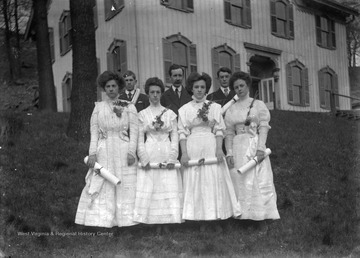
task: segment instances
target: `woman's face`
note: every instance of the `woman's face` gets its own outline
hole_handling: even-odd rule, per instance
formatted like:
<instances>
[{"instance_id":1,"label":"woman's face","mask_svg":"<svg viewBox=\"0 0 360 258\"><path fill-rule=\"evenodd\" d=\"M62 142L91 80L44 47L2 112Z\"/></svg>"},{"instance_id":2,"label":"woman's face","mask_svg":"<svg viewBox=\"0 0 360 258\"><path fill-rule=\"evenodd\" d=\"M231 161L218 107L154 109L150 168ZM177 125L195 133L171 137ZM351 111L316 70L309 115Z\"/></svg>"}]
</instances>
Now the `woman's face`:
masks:
<instances>
[{"instance_id":1,"label":"woman's face","mask_svg":"<svg viewBox=\"0 0 360 258\"><path fill-rule=\"evenodd\" d=\"M206 84L204 80L200 80L198 81L197 81L193 84L192 91L195 98L199 100L201 99L205 96L206 92Z\"/></svg>"},{"instance_id":2,"label":"woman's face","mask_svg":"<svg viewBox=\"0 0 360 258\"><path fill-rule=\"evenodd\" d=\"M249 88L245 81L241 79L239 79L235 81L233 87L234 85L234 90L237 95L239 98L244 97L248 94L249 90Z\"/></svg>"},{"instance_id":3,"label":"woman's face","mask_svg":"<svg viewBox=\"0 0 360 258\"><path fill-rule=\"evenodd\" d=\"M161 94L162 94L161 91L161 87L160 87L156 85L150 85L149 88L149 101L153 104L158 104L160 102Z\"/></svg>"},{"instance_id":4,"label":"woman's face","mask_svg":"<svg viewBox=\"0 0 360 258\"><path fill-rule=\"evenodd\" d=\"M105 85L104 89L106 94L109 98L109 99L113 99L112 100L116 98L119 92L119 87L116 81L114 80L109 80Z\"/></svg>"}]
</instances>

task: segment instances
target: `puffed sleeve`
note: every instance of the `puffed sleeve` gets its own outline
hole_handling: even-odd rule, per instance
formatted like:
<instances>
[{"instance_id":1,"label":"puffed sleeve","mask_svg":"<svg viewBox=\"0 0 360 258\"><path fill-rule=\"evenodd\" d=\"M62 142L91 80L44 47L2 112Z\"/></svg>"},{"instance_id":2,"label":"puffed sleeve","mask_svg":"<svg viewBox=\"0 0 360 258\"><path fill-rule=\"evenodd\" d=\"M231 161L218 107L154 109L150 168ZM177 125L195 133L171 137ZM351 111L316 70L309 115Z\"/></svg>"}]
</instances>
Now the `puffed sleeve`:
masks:
<instances>
[{"instance_id":1,"label":"puffed sleeve","mask_svg":"<svg viewBox=\"0 0 360 258\"><path fill-rule=\"evenodd\" d=\"M134 105L133 104L129 104L127 108L128 108L129 122L130 135L129 148L128 153L132 155L134 157L136 157L136 151L138 139L138 114L136 109Z\"/></svg>"},{"instance_id":2,"label":"puffed sleeve","mask_svg":"<svg viewBox=\"0 0 360 258\"><path fill-rule=\"evenodd\" d=\"M225 133L225 145L228 157L233 155L233 139L235 135L235 123L232 122L232 112L230 111L231 112L226 112L226 114L224 120L226 128Z\"/></svg>"},{"instance_id":3,"label":"puffed sleeve","mask_svg":"<svg viewBox=\"0 0 360 258\"><path fill-rule=\"evenodd\" d=\"M166 111L169 112L169 116L170 122L172 126L171 127L172 129L170 133L171 145L171 149L169 157L168 163L174 163L177 161L179 144L178 143L178 132L177 117L175 113L171 110Z\"/></svg>"},{"instance_id":4,"label":"puffed sleeve","mask_svg":"<svg viewBox=\"0 0 360 258\"><path fill-rule=\"evenodd\" d=\"M95 106L91 116L90 123L90 132L91 136L90 143L89 151L89 155L92 155L97 154L97 149L99 134L98 116L99 112L99 102L95 102Z\"/></svg>"},{"instance_id":5,"label":"puffed sleeve","mask_svg":"<svg viewBox=\"0 0 360 258\"><path fill-rule=\"evenodd\" d=\"M265 151L268 132L271 128L269 125L270 117L270 113L264 102L263 102L259 100L256 106L257 111L258 115L259 124L258 127L258 135L259 133L258 140L258 144L257 149L260 150Z\"/></svg>"},{"instance_id":6,"label":"puffed sleeve","mask_svg":"<svg viewBox=\"0 0 360 258\"><path fill-rule=\"evenodd\" d=\"M142 166L146 166L150 161L150 160L145 148L145 136L144 138L145 130L145 120L144 113L142 110L139 114L138 121L139 132L138 141L138 147L137 152Z\"/></svg>"},{"instance_id":7,"label":"puffed sleeve","mask_svg":"<svg viewBox=\"0 0 360 258\"><path fill-rule=\"evenodd\" d=\"M225 127L226 129L222 114L221 113L221 107L219 104L215 103L213 103L210 107L210 112L212 112L212 114L210 120L211 120L215 123L213 127L213 133L217 136L222 136L224 135Z\"/></svg>"},{"instance_id":8,"label":"puffed sleeve","mask_svg":"<svg viewBox=\"0 0 360 258\"><path fill-rule=\"evenodd\" d=\"M180 108L178 112L179 112L178 129L179 141L180 141L184 139L188 139L186 138L190 135L190 131L186 122L186 112L185 105L181 108Z\"/></svg>"}]
</instances>

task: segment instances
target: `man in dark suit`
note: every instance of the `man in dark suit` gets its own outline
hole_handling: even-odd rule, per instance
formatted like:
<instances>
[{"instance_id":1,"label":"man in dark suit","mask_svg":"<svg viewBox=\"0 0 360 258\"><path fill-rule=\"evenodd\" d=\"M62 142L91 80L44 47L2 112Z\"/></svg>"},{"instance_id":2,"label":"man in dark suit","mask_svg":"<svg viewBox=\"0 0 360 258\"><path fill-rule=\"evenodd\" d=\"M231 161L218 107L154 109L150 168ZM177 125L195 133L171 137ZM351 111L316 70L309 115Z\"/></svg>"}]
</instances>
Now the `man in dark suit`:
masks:
<instances>
[{"instance_id":1,"label":"man in dark suit","mask_svg":"<svg viewBox=\"0 0 360 258\"><path fill-rule=\"evenodd\" d=\"M172 84L170 88L162 94L161 99L161 105L167 108L169 108L177 115L178 115L178 111L180 107L192 100L192 98L186 90L184 86L182 85L183 77L184 72L182 67L180 65L174 64L172 65L171 65L169 69L169 73L171 80Z\"/></svg>"},{"instance_id":2,"label":"man in dark suit","mask_svg":"<svg viewBox=\"0 0 360 258\"><path fill-rule=\"evenodd\" d=\"M125 90L119 94L119 99L126 100L132 102L135 106L137 110L137 112L139 112L149 106L149 100L147 95L140 93L140 89L137 89L136 86L137 83L136 76L132 71L128 70L122 75L125 80L126 83Z\"/></svg>"},{"instance_id":3,"label":"man in dark suit","mask_svg":"<svg viewBox=\"0 0 360 258\"><path fill-rule=\"evenodd\" d=\"M225 67L221 67L217 72L217 76L220 84L220 88L216 91L212 93L207 96L207 100L210 100L215 102L223 106L235 96L235 92L234 91L229 89L229 80L231 76L232 72L229 68Z\"/></svg>"}]
</instances>

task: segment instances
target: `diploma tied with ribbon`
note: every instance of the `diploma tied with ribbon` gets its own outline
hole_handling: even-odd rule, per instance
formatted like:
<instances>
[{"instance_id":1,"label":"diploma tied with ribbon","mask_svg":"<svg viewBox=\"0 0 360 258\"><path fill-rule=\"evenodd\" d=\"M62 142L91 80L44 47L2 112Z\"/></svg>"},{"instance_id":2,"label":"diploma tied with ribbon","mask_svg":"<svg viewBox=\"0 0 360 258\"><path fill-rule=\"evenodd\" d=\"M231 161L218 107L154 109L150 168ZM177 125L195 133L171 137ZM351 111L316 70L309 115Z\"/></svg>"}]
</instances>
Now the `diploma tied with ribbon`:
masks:
<instances>
[{"instance_id":1,"label":"diploma tied with ribbon","mask_svg":"<svg viewBox=\"0 0 360 258\"><path fill-rule=\"evenodd\" d=\"M255 156L254 158L249 161L244 165L238 169L237 168L237 172L242 174L253 168L259 163L257 157ZM264 157L265 158L271 154L271 150L268 148L265 150Z\"/></svg>"},{"instance_id":2,"label":"diploma tied with ribbon","mask_svg":"<svg viewBox=\"0 0 360 258\"><path fill-rule=\"evenodd\" d=\"M94 169L96 174L99 175L114 185L118 185L121 183L120 179L118 179L115 175L111 174L108 170L102 167L99 163L95 162ZM84 163L87 164L88 158L88 156L87 155L84 159Z\"/></svg>"}]
</instances>

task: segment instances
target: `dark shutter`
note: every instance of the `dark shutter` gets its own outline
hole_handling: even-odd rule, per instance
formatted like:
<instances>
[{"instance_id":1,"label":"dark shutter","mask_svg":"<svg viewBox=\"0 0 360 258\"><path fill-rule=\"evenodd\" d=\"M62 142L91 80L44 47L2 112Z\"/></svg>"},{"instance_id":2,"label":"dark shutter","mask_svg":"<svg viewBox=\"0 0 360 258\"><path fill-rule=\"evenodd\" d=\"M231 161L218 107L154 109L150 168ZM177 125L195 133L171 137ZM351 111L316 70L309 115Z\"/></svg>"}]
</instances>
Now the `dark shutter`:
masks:
<instances>
[{"instance_id":1,"label":"dark shutter","mask_svg":"<svg viewBox=\"0 0 360 258\"><path fill-rule=\"evenodd\" d=\"M64 45L63 38L63 33L64 35L63 28L63 24L61 20L59 23L59 36L60 50L60 54L62 55L64 51L64 50L63 43Z\"/></svg>"},{"instance_id":2,"label":"dark shutter","mask_svg":"<svg viewBox=\"0 0 360 258\"><path fill-rule=\"evenodd\" d=\"M235 54L233 57L234 62L233 66L233 70L235 70L232 72L237 72L241 71L240 66L240 54Z\"/></svg>"},{"instance_id":3,"label":"dark shutter","mask_svg":"<svg viewBox=\"0 0 360 258\"><path fill-rule=\"evenodd\" d=\"M290 64L287 64L286 66L287 82L288 101L289 104L293 104L293 93L292 76L292 68Z\"/></svg>"},{"instance_id":4,"label":"dark shutter","mask_svg":"<svg viewBox=\"0 0 360 258\"><path fill-rule=\"evenodd\" d=\"M192 12L194 11L194 7L193 0L187 0L187 11Z\"/></svg>"},{"instance_id":5,"label":"dark shutter","mask_svg":"<svg viewBox=\"0 0 360 258\"><path fill-rule=\"evenodd\" d=\"M294 21L293 6L294 5L290 4L287 6L288 10L288 36L290 39L294 39Z\"/></svg>"},{"instance_id":6,"label":"dark shutter","mask_svg":"<svg viewBox=\"0 0 360 258\"><path fill-rule=\"evenodd\" d=\"M316 18L316 38L317 44L321 46L322 45L321 32L321 21L320 16L316 15L315 20Z\"/></svg>"},{"instance_id":7,"label":"dark shutter","mask_svg":"<svg viewBox=\"0 0 360 258\"><path fill-rule=\"evenodd\" d=\"M97 5L96 1L94 1L93 12L94 27L97 28L98 26L98 18Z\"/></svg>"},{"instance_id":8,"label":"dark shutter","mask_svg":"<svg viewBox=\"0 0 360 258\"><path fill-rule=\"evenodd\" d=\"M308 73L308 68L304 68L302 71L302 87L304 87L304 98L303 96L304 101L304 105L306 106L310 106L309 86Z\"/></svg>"},{"instance_id":9,"label":"dark shutter","mask_svg":"<svg viewBox=\"0 0 360 258\"><path fill-rule=\"evenodd\" d=\"M338 80L338 76L336 74L332 74L332 82L333 90L335 93L339 93ZM335 105L337 109L341 108L339 106L339 96L337 95L335 95Z\"/></svg>"},{"instance_id":10,"label":"dark shutter","mask_svg":"<svg viewBox=\"0 0 360 258\"><path fill-rule=\"evenodd\" d=\"M190 73L192 72L196 72L197 70L197 61L196 50L196 46L197 45L193 44L189 46L190 64Z\"/></svg>"},{"instance_id":11,"label":"dark shutter","mask_svg":"<svg viewBox=\"0 0 360 258\"><path fill-rule=\"evenodd\" d=\"M212 52L212 58L213 82L213 91L215 91L220 87L219 82L217 79L217 71L218 71L220 67L219 62L219 52L215 49L213 47Z\"/></svg>"},{"instance_id":12,"label":"dark shutter","mask_svg":"<svg viewBox=\"0 0 360 258\"><path fill-rule=\"evenodd\" d=\"M325 95L325 86L323 72L321 69L318 73L319 85L319 95L320 107L325 109L326 108Z\"/></svg>"},{"instance_id":13,"label":"dark shutter","mask_svg":"<svg viewBox=\"0 0 360 258\"><path fill-rule=\"evenodd\" d=\"M117 72L123 73L127 71L128 70L127 65L127 50L126 43L124 40L119 47L120 47L120 69L122 70Z\"/></svg>"},{"instance_id":14,"label":"dark shutter","mask_svg":"<svg viewBox=\"0 0 360 258\"><path fill-rule=\"evenodd\" d=\"M336 48L336 39L335 26L335 22L333 20L329 20L330 27L329 25L330 32L329 34L330 38L328 42L330 43L330 47L332 48Z\"/></svg>"},{"instance_id":15,"label":"dark shutter","mask_svg":"<svg viewBox=\"0 0 360 258\"><path fill-rule=\"evenodd\" d=\"M172 46L171 42L165 39L163 39L163 51L164 69L164 73L165 83L171 83L170 77L168 71L173 62L172 59Z\"/></svg>"},{"instance_id":16,"label":"dark shutter","mask_svg":"<svg viewBox=\"0 0 360 258\"><path fill-rule=\"evenodd\" d=\"M243 25L250 27L252 26L251 19L251 4L250 0L245 0L244 10L245 20L245 24Z\"/></svg>"},{"instance_id":17,"label":"dark shutter","mask_svg":"<svg viewBox=\"0 0 360 258\"><path fill-rule=\"evenodd\" d=\"M276 4L274 0L271 0L270 3L270 7L271 23L271 32L273 33L277 33L277 26L276 22L277 24L276 9Z\"/></svg>"},{"instance_id":18,"label":"dark shutter","mask_svg":"<svg viewBox=\"0 0 360 258\"><path fill-rule=\"evenodd\" d=\"M110 71L114 72L114 54L111 52L107 52L107 70Z\"/></svg>"},{"instance_id":19,"label":"dark shutter","mask_svg":"<svg viewBox=\"0 0 360 258\"><path fill-rule=\"evenodd\" d=\"M224 13L225 21L231 23L231 5L230 0L224 0Z\"/></svg>"}]
</instances>

